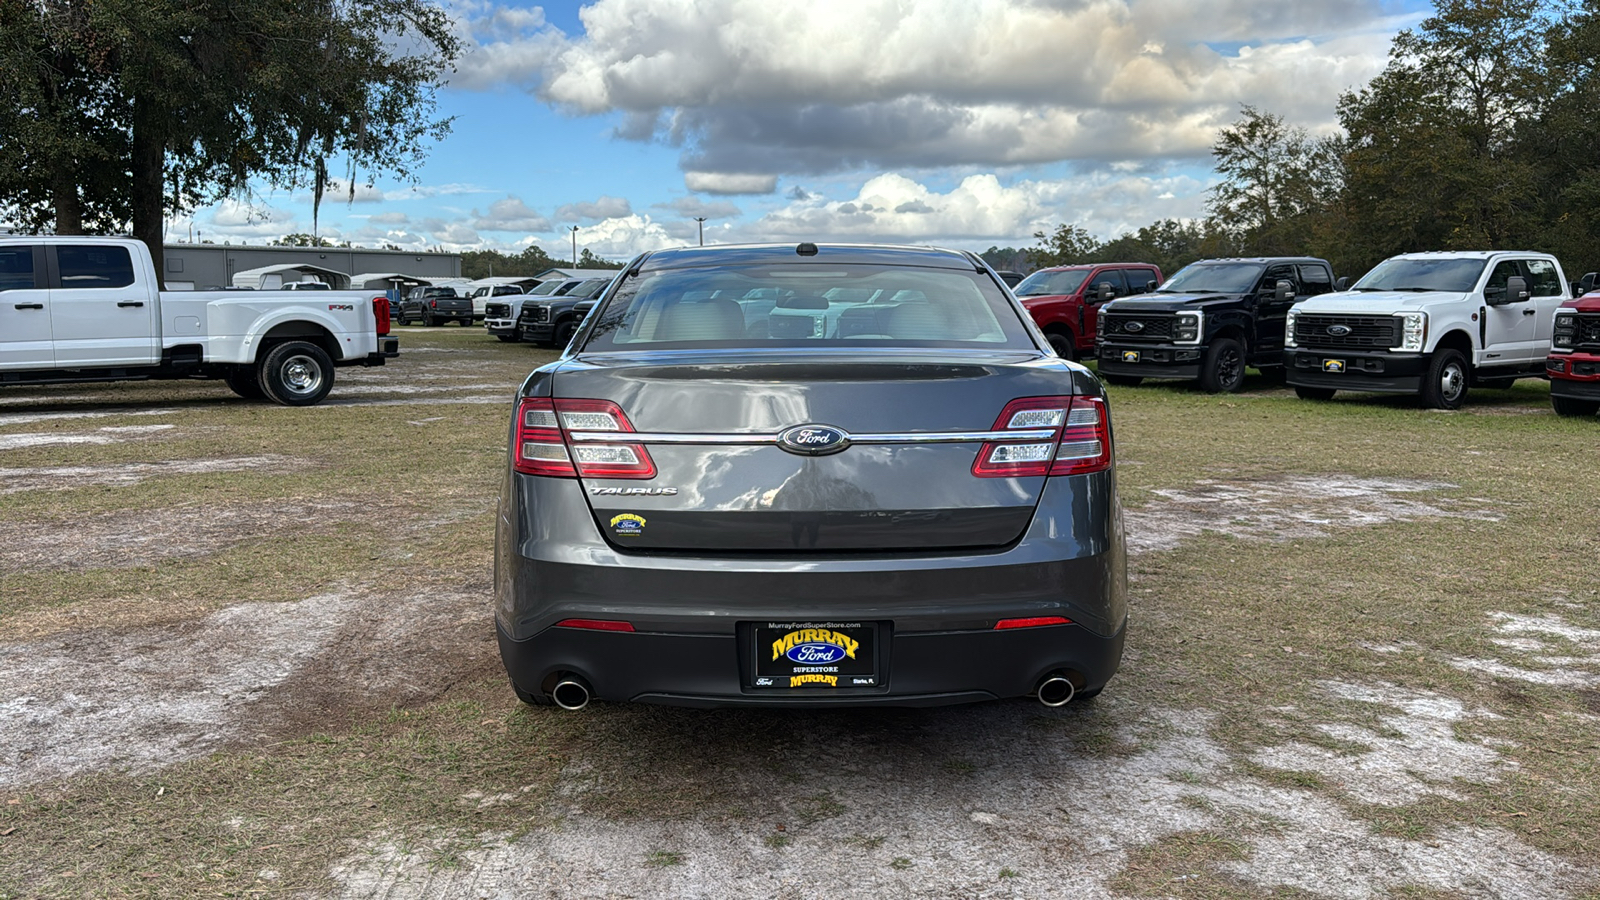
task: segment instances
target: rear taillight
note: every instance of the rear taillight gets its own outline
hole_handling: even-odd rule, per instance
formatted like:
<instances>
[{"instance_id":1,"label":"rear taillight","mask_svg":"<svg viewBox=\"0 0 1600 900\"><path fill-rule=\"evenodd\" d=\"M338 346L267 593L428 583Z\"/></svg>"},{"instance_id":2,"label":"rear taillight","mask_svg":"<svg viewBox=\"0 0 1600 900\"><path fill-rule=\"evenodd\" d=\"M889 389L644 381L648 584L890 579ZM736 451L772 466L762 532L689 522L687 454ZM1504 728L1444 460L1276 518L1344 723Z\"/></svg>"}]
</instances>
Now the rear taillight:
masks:
<instances>
[{"instance_id":1,"label":"rear taillight","mask_svg":"<svg viewBox=\"0 0 1600 900\"><path fill-rule=\"evenodd\" d=\"M1000 620L994 625L995 630L1041 627L1066 624L1071 624L1071 620L1065 617L1057 616L1041 616L1036 617L1005 619Z\"/></svg>"},{"instance_id":2,"label":"rear taillight","mask_svg":"<svg viewBox=\"0 0 1600 900\"><path fill-rule=\"evenodd\" d=\"M376 323L376 333L380 336L388 335L391 329L390 308L387 296L379 296L372 299L373 310Z\"/></svg>"},{"instance_id":3,"label":"rear taillight","mask_svg":"<svg viewBox=\"0 0 1600 900\"><path fill-rule=\"evenodd\" d=\"M600 400L525 398L519 403L517 415L515 469L526 474L559 477L586 477L620 479L650 479L657 474L652 460L643 444L609 439L608 435L614 433L620 438L634 430L622 411L615 403Z\"/></svg>"},{"instance_id":4,"label":"rear taillight","mask_svg":"<svg viewBox=\"0 0 1600 900\"><path fill-rule=\"evenodd\" d=\"M973 474L979 477L1020 477L1085 474L1107 469L1111 462L1111 442L1104 400L1098 397L1035 397L1015 400L1007 404L993 427L994 431L1033 432L1014 441L1004 440L985 443L973 465Z\"/></svg>"},{"instance_id":5,"label":"rear taillight","mask_svg":"<svg viewBox=\"0 0 1600 900\"><path fill-rule=\"evenodd\" d=\"M571 618L559 621L554 627L574 628L579 629L633 633L635 629L630 622L618 620L600 620Z\"/></svg>"},{"instance_id":6,"label":"rear taillight","mask_svg":"<svg viewBox=\"0 0 1600 900\"><path fill-rule=\"evenodd\" d=\"M431 308L437 309L438 305L437 298L430 300L430 304Z\"/></svg>"}]
</instances>

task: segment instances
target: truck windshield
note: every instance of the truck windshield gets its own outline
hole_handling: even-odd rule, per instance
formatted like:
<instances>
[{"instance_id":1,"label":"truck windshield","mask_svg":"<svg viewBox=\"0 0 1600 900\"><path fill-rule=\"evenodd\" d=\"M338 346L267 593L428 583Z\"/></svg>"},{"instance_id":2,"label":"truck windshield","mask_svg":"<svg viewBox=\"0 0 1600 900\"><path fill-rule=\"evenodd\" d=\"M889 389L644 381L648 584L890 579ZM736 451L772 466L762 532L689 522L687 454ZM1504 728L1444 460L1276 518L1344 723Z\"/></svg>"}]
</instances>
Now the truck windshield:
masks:
<instances>
[{"instance_id":1,"label":"truck windshield","mask_svg":"<svg viewBox=\"0 0 1600 900\"><path fill-rule=\"evenodd\" d=\"M1089 274L1089 270L1047 271L1033 272L1013 289L1018 297L1069 295L1077 291Z\"/></svg>"},{"instance_id":2,"label":"truck windshield","mask_svg":"<svg viewBox=\"0 0 1600 900\"><path fill-rule=\"evenodd\" d=\"M606 303L583 352L658 349L820 347L951 347L1036 349L1012 304L990 278L973 270L881 265L842 265L836 268L751 266L672 269L645 272L625 279Z\"/></svg>"},{"instance_id":3,"label":"truck windshield","mask_svg":"<svg viewBox=\"0 0 1600 900\"><path fill-rule=\"evenodd\" d=\"M1486 264L1482 259L1412 259L1396 258L1384 261L1364 276L1352 287L1351 291L1434 291L1464 293L1473 289Z\"/></svg>"},{"instance_id":4,"label":"truck windshield","mask_svg":"<svg viewBox=\"0 0 1600 900\"><path fill-rule=\"evenodd\" d=\"M548 295L564 282L560 279L554 279L542 282L532 289L527 292L530 295Z\"/></svg>"},{"instance_id":5,"label":"truck windshield","mask_svg":"<svg viewBox=\"0 0 1600 900\"><path fill-rule=\"evenodd\" d=\"M1264 268L1261 264L1237 263L1222 264L1195 264L1184 268L1159 288L1157 293L1243 293L1252 289Z\"/></svg>"}]
</instances>

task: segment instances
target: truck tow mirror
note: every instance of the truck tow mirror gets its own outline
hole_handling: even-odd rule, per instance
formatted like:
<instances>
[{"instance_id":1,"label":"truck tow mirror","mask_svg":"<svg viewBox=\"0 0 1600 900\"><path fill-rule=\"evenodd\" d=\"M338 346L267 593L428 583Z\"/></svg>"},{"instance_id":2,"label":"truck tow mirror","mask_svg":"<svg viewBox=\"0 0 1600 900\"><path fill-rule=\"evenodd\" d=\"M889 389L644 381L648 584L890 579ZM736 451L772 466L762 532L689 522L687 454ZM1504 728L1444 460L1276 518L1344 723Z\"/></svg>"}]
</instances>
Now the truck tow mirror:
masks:
<instances>
[{"instance_id":1,"label":"truck tow mirror","mask_svg":"<svg viewBox=\"0 0 1600 900\"><path fill-rule=\"evenodd\" d=\"M1531 296L1525 279L1520 276L1512 276L1507 280L1504 303L1514 303L1527 300Z\"/></svg>"},{"instance_id":2,"label":"truck tow mirror","mask_svg":"<svg viewBox=\"0 0 1600 900\"><path fill-rule=\"evenodd\" d=\"M1347 291L1349 286L1350 282L1348 277L1339 277L1335 283L1335 290L1339 292Z\"/></svg>"},{"instance_id":3,"label":"truck tow mirror","mask_svg":"<svg viewBox=\"0 0 1600 900\"><path fill-rule=\"evenodd\" d=\"M1274 297L1276 302L1286 302L1291 301L1295 298L1295 294L1292 283L1284 280L1280 280L1276 282Z\"/></svg>"},{"instance_id":4,"label":"truck tow mirror","mask_svg":"<svg viewBox=\"0 0 1600 900\"><path fill-rule=\"evenodd\" d=\"M1145 292L1150 293L1155 292L1159 286L1159 282L1153 279L1146 282L1145 287Z\"/></svg>"},{"instance_id":5,"label":"truck tow mirror","mask_svg":"<svg viewBox=\"0 0 1600 900\"><path fill-rule=\"evenodd\" d=\"M1101 282L1096 286L1095 295L1095 302L1102 303L1110 300L1115 297L1115 292L1112 286L1109 282Z\"/></svg>"}]
</instances>

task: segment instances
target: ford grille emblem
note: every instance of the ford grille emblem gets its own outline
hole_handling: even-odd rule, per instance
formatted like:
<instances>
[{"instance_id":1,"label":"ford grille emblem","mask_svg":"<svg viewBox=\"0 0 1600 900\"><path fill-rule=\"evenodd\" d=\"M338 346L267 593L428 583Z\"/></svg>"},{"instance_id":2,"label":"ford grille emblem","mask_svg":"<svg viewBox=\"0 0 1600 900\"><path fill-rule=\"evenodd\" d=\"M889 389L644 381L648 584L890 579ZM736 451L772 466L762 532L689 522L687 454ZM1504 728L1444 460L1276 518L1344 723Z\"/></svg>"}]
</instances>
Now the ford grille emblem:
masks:
<instances>
[{"instance_id":1,"label":"ford grille emblem","mask_svg":"<svg viewBox=\"0 0 1600 900\"><path fill-rule=\"evenodd\" d=\"M1143 323L1139 321L1130 321L1124 324L1124 329L1126 332L1137 333L1142 331L1144 327Z\"/></svg>"},{"instance_id":2,"label":"ford grille emblem","mask_svg":"<svg viewBox=\"0 0 1600 900\"><path fill-rule=\"evenodd\" d=\"M1328 327L1326 330L1329 335L1336 336L1344 336L1350 334L1352 329L1348 326L1340 324L1336 324Z\"/></svg>"},{"instance_id":3,"label":"ford grille emblem","mask_svg":"<svg viewBox=\"0 0 1600 900\"><path fill-rule=\"evenodd\" d=\"M847 432L841 429L825 425L808 424L791 427L779 433L776 444L782 449L795 454L818 456L839 452L850 446L850 438Z\"/></svg>"}]
</instances>

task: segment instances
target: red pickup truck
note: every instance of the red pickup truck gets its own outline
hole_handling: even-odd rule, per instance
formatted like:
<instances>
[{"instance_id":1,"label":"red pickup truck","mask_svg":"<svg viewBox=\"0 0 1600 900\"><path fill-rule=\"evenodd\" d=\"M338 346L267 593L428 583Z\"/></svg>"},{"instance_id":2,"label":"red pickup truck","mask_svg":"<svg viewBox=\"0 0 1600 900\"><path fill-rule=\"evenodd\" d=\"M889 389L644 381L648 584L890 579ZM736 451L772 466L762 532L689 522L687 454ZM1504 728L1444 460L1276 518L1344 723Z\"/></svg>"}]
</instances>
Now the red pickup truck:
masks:
<instances>
[{"instance_id":1,"label":"red pickup truck","mask_svg":"<svg viewBox=\"0 0 1600 900\"><path fill-rule=\"evenodd\" d=\"M1072 359L1094 355L1097 313L1101 304L1115 298L1147 293L1164 280L1158 266L1140 263L1110 263L1073 265L1041 269L1031 274L1012 289L1061 358Z\"/></svg>"},{"instance_id":2,"label":"red pickup truck","mask_svg":"<svg viewBox=\"0 0 1600 900\"><path fill-rule=\"evenodd\" d=\"M1556 413L1562 416L1594 416L1600 409L1600 292L1594 292L1562 304L1555 312L1551 351L1546 360L1546 372L1550 380L1552 405Z\"/></svg>"}]
</instances>

